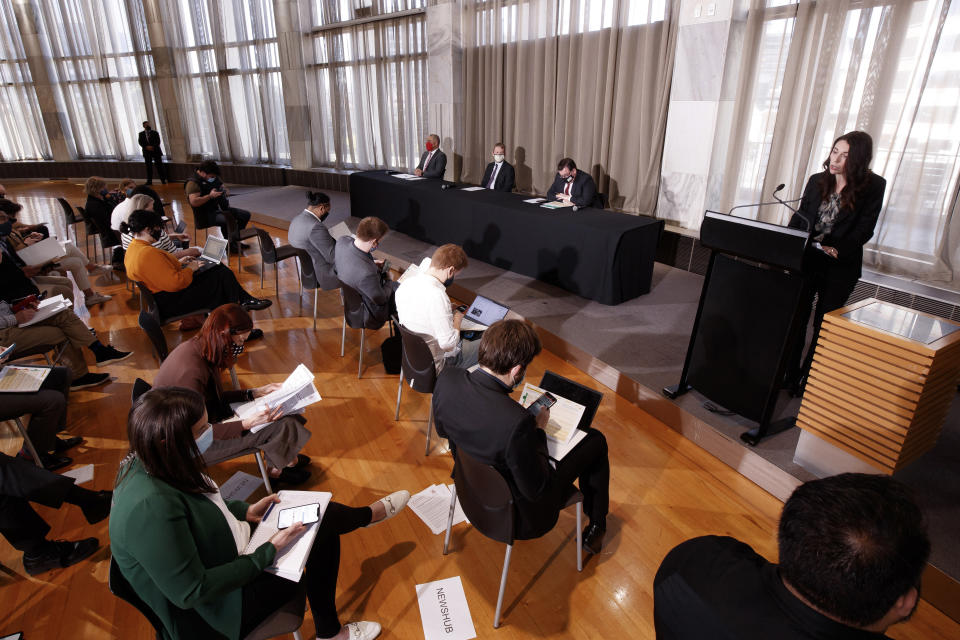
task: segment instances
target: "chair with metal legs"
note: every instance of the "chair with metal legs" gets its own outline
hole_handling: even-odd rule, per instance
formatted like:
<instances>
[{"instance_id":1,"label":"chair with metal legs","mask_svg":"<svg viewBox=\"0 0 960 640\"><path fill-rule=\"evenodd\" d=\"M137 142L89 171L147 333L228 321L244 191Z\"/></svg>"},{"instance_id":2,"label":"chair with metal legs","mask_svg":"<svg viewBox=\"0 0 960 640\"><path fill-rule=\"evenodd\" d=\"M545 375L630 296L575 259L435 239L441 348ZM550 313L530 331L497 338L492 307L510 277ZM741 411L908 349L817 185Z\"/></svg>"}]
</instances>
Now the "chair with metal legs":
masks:
<instances>
[{"instance_id":1,"label":"chair with metal legs","mask_svg":"<svg viewBox=\"0 0 960 640\"><path fill-rule=\"evenodd\" d=\"M403 388L406 382L414 391L425 394L432 394L436 383L437 374L433 356L424 335L411 331L397 322L402 341L401 371L398 384L395 414L395 420L399 420L399 409ZM433 421L432 403L428 403L429 413L426 437L425 455L429 455Z\"/></svg>"},{"instance_id":2,"label":"chair with metal legs","mask_svg":"<svg viewBox=\"0 0 960 640\"><path fill-rule=\"evenodd\" d=\"M455 485L451 498L443 550L445 556L448 551L453 517L458 497L464 513L474 527L487 537L507 544L493 626L499 628L502 606L515 536L516 506L508 484L495 467L481 463L459 448L453 448L455 461L454 472ZM572 486L564 508L575 504L577 521L576 531L577 570L582 572L582 509L583 495Z\"/></svg>"},{"instance_id":3,"label":"chair with metal legs","mask_svg":"<svg viewBox=\"0 0 960 640\"><path fill-rule=\"evenodd\" d=\"M360 330L360 345L358 367L358 380L362 375L362 365L364 350L365 328L378 329L384 324L376 321L369 313L360 293L353 288L343 282L339 281L343 304L343 323L341 341L341 357L345 356L345 339L347 327ZM390 327L392 336L392 322Z\"/></svg>"},{"instance_id":4,"label":"chair with metal legs","mask_svg":"<svg viewBox=\"0 0 960 640\"><path fill-rule=\"evenodd\" d=\"M280 262L290 258L295 258L300 250L290 245L275 246L274 242L269 233L262 229L257 228L256 233L260 247L261 261L260 287L263 288L265 265L270 264L274 266L275 278L275 285L278 304L280 300L279 295L279 270ZM301 296L302 294L302 281L301 283Z\"/></svg>"}]
</instances>

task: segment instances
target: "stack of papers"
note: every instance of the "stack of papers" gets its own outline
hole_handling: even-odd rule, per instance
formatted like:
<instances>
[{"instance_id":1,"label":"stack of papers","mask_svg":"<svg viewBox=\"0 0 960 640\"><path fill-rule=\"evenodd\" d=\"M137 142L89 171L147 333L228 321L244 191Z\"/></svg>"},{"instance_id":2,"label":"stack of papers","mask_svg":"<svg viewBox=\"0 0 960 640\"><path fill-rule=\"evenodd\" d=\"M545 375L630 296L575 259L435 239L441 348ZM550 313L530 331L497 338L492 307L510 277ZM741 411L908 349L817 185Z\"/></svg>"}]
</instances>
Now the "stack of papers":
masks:
<instances>
[{"instance_id":1,"label":"stack of papers","mask_svg":"<svg viewBox=\"0 0 960 640\"><path fill-rule=\"evenodd\" d=\"M535 198L527 199L523 200L524 203L537 204L544 202L545 202L545 198L537 197L539 198Z\"/></svg>"},{"instance_id":2,"label":"stack of papers","mask_svg":"<svg viewBox=\"0 0 960 640\"><path fill-rule=\"evenodd\" d=\"M423 180L424 178L411 174L401 173L392 174L392 176L396 178L410 181Z\"/></svg>"},{"instance_id":3,"label":"stack of papers","mask_svg":"<svg viewBox=\"0 0 960 640\"><path fill-rule=\"evenodd\" d=\"M12 392L17 393L34 392L38 390L47 376L52 371L50 367L23 366L9 365L0 370L0 392Z\"/></svg>"},{"instance_id":4,"label":"stack of papers","mask_svg":"<svg viewBox=\"0 0 960 640\"><path fill-rule=\"evenodd\" d=\"M464 191L480 191L485 189L485 187L479 186L470 186L472 187L467 187L460 190Z\"/></svg>"},{"instance_id":5,"label":"stack of papers","mask_svg":"<svg viewBox=\"0 0 960 640\"><path fill-rule=\"evenodd\" d=\"M435 484L412 496L407 504L414 512L431 530L434 535L445 532L449 513L452 492L450 487L440 484ZM459 500L457 500L452 525L458 524L467 520L460 506Z\"/></svg>"},{"instance_id":6,"label":"stack of papers","mask_svg":"<svg viewBox=\"0 0 960 640\"><path fill-rule=\"evenodd\" d=\"M31 319L17 326L21 327L27 327L45 320L62 311L73 308L73 304L61 295L41 300L37 308L36 313Z\"/></svg>"},{"instance_id":7,"label":"stack of papers","mask_svg":"<svg viewBox=\"0 0 960 640\"><path fill-rule=\"evenodd\" d=\"M542 208L553 209L558 209L562 208L571 207L575 204L571 201L562 202L564 201L556 201L554 202L548 202L540 205Z\"/></svg>"},{"instance_id":8,"label":"stack of papers","mask_svg":"<svg viewBox=\"0 0 960 640\"><path fill-rule=\"evenodd\" d=\"M258 524L243 554L247 555L252 553L260 546L269 540L278 530L278 520L280 512L284 509L315 503L319 503L320 520L306 526L305 531L292 543L276 554L273 563L264 570L294 582L299 582L302 576L306 561L317 534L318 526L332 497L332 493L326 492L282 490L277 494L281 501L279 504L274 504L266 518Z\"/></svg>"},{"instance_id":9,"label":"stack of papers","mask_svg":"<svg viewBox=\"0 0 960 640\"><path fill-rule=\"evenodd\" d=\"M32 245L25 247L17 252L18 257L27 265L31 266L38 265L43 265L65 256L66 254L63 244L53 237L48 237Z\"/></svg>"},{"instance_id":10,"label":"stack of papers","mask_svg":"<svg viewBox=\"0 0 960 640\"><path fill-rule=\"evenodd\" d=\"M557 400L555 404L549 409L550 413L549 421L544 428L547 438L547 446L550 457L559 461L586 436L586 432L577 428L585 410L585 406L554 394ZM542 388L526 383L521 393L520 404L525 408L529 407L535 401L546 391Z\"/></svg>"},{"instance_id":11,"label":"stack of papers","mask_svg":"<svg viewBox=\"0 0 960 640\"><path fill-rule=\"evenodd\" d=\"M281 407L281 416L301 413L304 408L322 400L313 382L314 376L305 365L301 363L282 384L281 388L271 393L248 402L231 404L237 419L244 419L261 412L268 407L272 409ZM273 423L263 423L255 426L249 430L254 433Z\"/></svg>"}]
</instances>

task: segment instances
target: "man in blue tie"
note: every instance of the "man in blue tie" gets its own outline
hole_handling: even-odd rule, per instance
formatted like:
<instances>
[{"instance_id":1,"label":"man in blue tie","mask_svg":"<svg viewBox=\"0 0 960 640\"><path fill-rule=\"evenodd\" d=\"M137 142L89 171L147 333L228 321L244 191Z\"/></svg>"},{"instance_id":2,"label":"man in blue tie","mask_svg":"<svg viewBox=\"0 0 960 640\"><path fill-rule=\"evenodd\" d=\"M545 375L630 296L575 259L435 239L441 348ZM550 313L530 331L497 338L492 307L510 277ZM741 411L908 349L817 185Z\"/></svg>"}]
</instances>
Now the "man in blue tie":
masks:
<instances>
[{"instance_id":1,"label":"man in blue tie","mask_svg":"<svg viewBox=\"0 0 960 640\"><path fill-rule=\"evenodd\" d=\"M484 188L506 192L512 192L515 185L515 174L514 167L505 160L505 145L501 142L497 142L493 149L493 161L487 165L481 184Z\"/></svg>"}]
</instances>

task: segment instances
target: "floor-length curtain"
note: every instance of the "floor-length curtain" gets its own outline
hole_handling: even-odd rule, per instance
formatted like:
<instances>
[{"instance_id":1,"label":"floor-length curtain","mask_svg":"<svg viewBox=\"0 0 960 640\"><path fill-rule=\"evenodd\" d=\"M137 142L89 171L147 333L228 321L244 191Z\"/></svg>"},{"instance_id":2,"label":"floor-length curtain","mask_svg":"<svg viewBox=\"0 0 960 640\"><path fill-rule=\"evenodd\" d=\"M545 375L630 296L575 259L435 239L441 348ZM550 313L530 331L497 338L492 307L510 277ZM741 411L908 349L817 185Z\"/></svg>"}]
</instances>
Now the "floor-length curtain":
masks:
<instances>
[{"instance_id":1,"label":"floor-length curtain","mask_svg":"<svg viewBox=\"0 0 960 640\"><path fill-rule=\"evenodd\" d=\"M174 63L180 110L184 114L188 153L192 158L207 157L231 162L289 164L290 155L280 74L278 43L272 1L250 2L242 0L161 0L160 4Z\"/></svg>"},{"instance_id":2,"label":"floor-length curtain","mask_svg":"<svg viewBox=\"0 0 960 640\"><path fill-rule=\"evenodd\" d=\"M494 143L504 141L508 159L516 168L518 189L543 193L550 187L559 158L571 156L581 169L591 174L614 208L651 214L656 203L677 28L679 2L638 2L607 0L473 0L464 2L463 34L464 82L464 163L462 180L479 183Z\"/></svg>"},{"instance_id":3,"label":"floor-length curtain","mask_svg":"<svg viewBox=\"0 0 960 640\"><path fill-rule=\"evenodd\" d=\"M9 162L28 160L51 160L52 156L49 139L45 130L38 101L13 5L9 0L1 0L0 5L0 161Z\"/></svg>"},{"instance_id":4,"label":"floor-length curtain","mask_svg":"<svg viewBox=\"0 0 960 640\"><path fill-rule=\"evenodd\" d=\"M827 2L801 1L788 7L779 2L752 0L746 31L754 34L744 52L736 104L735 126L723 133L730 137L720 201L707 204L722 209L737 203L764 200L780 182L788 185L787 192L799 196L809 175L820 170L835 137L856 128L870 133L874 140L873 170L887 179L885 204L874 237L865 249L865 264L889 272L932 280L952 280L960 267L959 233L952 230L960 175L960 81L955 62L960 53L960 3L943 0L883 3L842 0ZM788 212L766 207L759 212L760 218L784 223Z\"/></svg>"}]
</instances>

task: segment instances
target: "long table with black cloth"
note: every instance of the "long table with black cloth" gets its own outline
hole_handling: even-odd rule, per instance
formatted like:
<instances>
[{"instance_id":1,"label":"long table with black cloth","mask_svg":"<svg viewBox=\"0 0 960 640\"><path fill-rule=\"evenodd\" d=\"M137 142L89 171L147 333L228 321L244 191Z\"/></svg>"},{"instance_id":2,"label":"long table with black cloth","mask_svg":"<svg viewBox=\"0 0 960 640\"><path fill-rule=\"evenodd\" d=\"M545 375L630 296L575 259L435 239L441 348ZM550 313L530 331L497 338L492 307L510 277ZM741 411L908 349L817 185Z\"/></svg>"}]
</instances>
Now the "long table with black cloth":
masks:
<instances>
[{"instance_id":1,"label":"long table with black cloth","mask_svg":"<svg viewBox=\"0 0 960 640\"><path fill-rule=\"evenodd\" d=\"M351 215L358 217L375 216L385 221L393 230L435 245L450 243L460 245L471 258L560 287L577 295L608 305L615 305L650 292L656 246L663 227L663 220L593 208L549 210L523 201L531 196L486 190L465 192L462 188L441 189L441 180L408 181L394 177L385 171L367 171L350 174Z\"/></svg>"}]
</instances>

